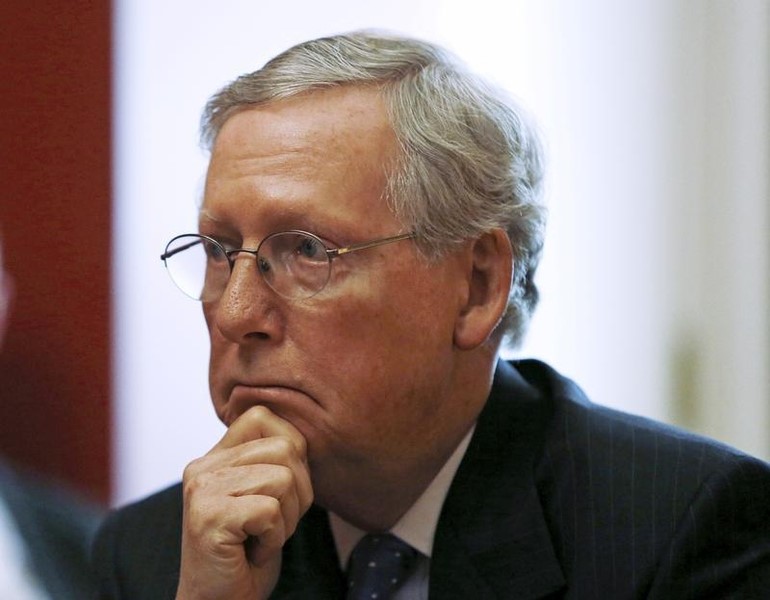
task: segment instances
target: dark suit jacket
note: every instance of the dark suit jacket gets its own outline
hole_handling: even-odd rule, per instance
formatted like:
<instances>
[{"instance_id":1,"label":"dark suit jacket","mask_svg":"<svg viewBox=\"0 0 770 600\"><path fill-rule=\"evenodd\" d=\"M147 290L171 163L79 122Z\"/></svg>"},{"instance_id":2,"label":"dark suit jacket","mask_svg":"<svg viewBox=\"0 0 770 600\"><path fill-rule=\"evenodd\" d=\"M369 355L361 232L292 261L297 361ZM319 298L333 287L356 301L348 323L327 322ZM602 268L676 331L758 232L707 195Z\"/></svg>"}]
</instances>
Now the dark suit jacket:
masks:
<instances>
[{"instance_id":1,"label":"dark suit jacket","mask_svg":"<svg viewBox=\"0 0 770 600\"><path fill-rule=\"evenodd\" d=\"M574 384L536 360L498 366L491 395L478 421L476 431L450 489L438 523L430 569L430 597L437 600L566 598L588 599L770 598L770 466L732 449L667 426L591 404ZM180 556L181 488L176 486L112 515L94 549L103 598L153 600L174 597ZM288 599L342 598L343 583L325 511L313 506L284 548L284 568L273 598Z\"/></svg>"},{"instance_id":2,"label":"dark suit jacket","mask_svg":"<svg viewBox=\"0 0 770 600\"><path fill-rule=\"evenodd\" d=\"M92 543L101 515L96 508L84 502L61 487L51 485L36 477L0 463L0 497L7 507L24 541L35 577L53 600L79 600L93 596L95 588L89 557ZM0 598L11 600L4 590L0 590Z\"/></svg>"}]
</instances>

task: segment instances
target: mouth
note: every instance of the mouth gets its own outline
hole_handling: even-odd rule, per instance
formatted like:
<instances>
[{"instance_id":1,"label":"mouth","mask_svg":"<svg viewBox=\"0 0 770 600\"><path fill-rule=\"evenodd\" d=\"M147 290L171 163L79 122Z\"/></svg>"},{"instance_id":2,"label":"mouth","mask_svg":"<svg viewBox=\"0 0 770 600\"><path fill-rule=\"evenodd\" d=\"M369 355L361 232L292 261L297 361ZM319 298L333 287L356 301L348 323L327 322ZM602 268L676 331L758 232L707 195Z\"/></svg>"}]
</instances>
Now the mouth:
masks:
<instances>
[{"instance_id":1,"label":"mouth","mask_svg":"<svg viewBox=\"0 0 770 600\"><path fill-rule=\"evenodd\" d=\"M255 406L265 406L277 415L284 418L311 403L315 404L314 399L306 393L294 387L277 384L260 384L256 385L236 383L230 389L225 406L223 408L222 420L228 427L240 416L249 409Z\"/></svg>"}]
</instances>

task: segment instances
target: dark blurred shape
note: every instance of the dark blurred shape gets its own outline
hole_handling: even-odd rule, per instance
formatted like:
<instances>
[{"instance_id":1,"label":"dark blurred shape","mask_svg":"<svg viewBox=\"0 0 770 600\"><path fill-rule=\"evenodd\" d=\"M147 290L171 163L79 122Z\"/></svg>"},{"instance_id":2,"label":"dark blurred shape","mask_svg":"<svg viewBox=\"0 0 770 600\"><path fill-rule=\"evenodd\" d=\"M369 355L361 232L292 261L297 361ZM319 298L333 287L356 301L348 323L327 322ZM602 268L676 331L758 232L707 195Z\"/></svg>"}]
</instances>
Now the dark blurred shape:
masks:
<instances>
[{"instance_id":1,"label":"dark blurred shape","mask_svg":"<svg viewBox=\"0 0 770 600\"><path fill-rule=\"evenodd\" d=\"M111 222L111 4L107 2L40 0L5 0L0 3L0 39L4 40L0 60L0 176L3 182L0 204L6 267L15 282L13 309L0 359L0 453L20 465L62 481L100 501L108 501L110 489L111 310L110 306Z\"/></svg>"},{"instance_id":2,"label":"dark blurred shape","mask_svg":"<svg viewBox=\"0 0 770 600\"><path fill-rule=\"evenodd\" d=\"M97 526L100 521L100 511L63 487L55 485L38 477L15 470L0 462L0 500L9 513L23 544L20 549L34 582L41 587L50 598L56 600L79 600L93 597L94 589L89 564L90 545ZM16 591L3 589L4 598L16 598ZM4 563L0 569L11 568Z\"/></svg>"}]
</instances>

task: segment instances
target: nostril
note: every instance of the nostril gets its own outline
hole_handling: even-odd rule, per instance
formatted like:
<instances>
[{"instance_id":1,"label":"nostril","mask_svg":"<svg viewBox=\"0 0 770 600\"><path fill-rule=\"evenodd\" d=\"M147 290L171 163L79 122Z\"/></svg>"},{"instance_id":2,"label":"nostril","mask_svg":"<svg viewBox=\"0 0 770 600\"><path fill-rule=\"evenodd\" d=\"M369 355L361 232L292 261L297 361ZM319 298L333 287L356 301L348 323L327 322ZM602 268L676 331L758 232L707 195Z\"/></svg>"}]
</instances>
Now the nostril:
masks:
<instances>
[{"instance_id":1,"label":"nostril","mask_svg":"<svg viewBox=\"0 0 770 600\"><path fill-rule=\"evenodd\" d=\"M268 333L260 331L256 331L258 332L253 332L249 334L248 333L248 337L251 337L255 339L262 340L266 340L270 339L270 335Z\"/></svg>"}]
</instances>

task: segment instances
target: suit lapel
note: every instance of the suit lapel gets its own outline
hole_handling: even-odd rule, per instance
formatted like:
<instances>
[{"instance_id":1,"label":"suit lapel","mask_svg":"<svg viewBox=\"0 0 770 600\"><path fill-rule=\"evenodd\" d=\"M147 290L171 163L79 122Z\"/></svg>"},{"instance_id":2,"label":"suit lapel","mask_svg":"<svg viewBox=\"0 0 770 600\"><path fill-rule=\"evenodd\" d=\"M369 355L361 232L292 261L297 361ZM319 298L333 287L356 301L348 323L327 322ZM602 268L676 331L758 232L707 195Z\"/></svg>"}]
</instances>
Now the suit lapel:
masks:
<instances>
[{"instance_id":1,"label":"suit lapel","mask_svg":"<svg viewBox=\"0 0 770 600\"><path fill-rule=\"evenodd\" d=\"M282 570L278 585L271 595L271 600L306 600L310 598L317 600L338 600L344 596L344 576L339 566L337 555L326 511L316 506L312 506L302 519L297 530L284 547Z\"/></svg>"},{"instance_id":2,"label":"suit lapel","mask_svg":"<svg viewBox=\"0 0 770 600\"><path fill-rule=\"evenodd\" d=\"M508 364L499 362L489 400L479 418L475 433L446 498L437 528L431 562L430 597L444 599L474 598L531 599L544 597L561 589L565 582L553 548L535 486L533 468L536 453L541 448L543 432L548 418L548 403Z\"/></svg>"}]
</instances>

